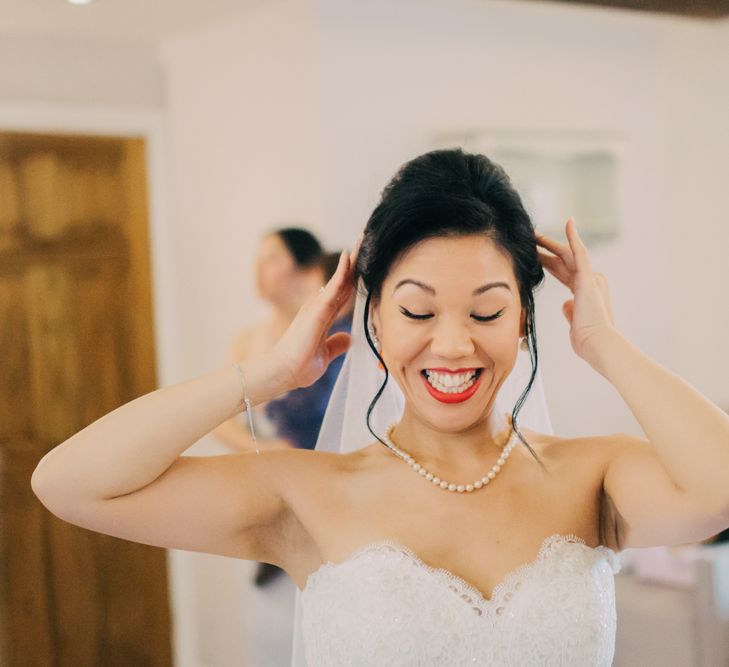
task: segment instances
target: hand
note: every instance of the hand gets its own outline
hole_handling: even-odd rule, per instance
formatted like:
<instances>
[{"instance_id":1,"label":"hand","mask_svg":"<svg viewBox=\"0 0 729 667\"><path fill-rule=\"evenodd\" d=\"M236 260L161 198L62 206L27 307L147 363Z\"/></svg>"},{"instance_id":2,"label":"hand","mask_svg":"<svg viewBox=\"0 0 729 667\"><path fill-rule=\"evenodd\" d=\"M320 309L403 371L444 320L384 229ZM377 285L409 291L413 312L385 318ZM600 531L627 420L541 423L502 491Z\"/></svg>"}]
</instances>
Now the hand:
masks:
<instances>
[{"instance_id":1,"label":"hand","mask_svg":"<svg viewBox=\"0 0 729 667\"><path fill-rule=\"evenodd\" d=\"M615 329L611 301L605 274L592 271L586 246L578 234L574 220L570 218L565 225L568 244L562 244L537 232L537 244L547 250L536 248L543 267L547 270L572 291L574 298L563 302L563 313L570 325L570 338L572 346L577 355L589 362L591 346L606 332L615 333Z\"/></svg>"},{"instance_id":2,"label":"hand","mask_svg":"<svg viewBox=\"0 0 729 667\"><path fill-rule=\"evenodd\" d=\"M337 269L322 291L305 301L292 322L274 347L271 353L276 361L289 376L291 389L309 386L321 377L332 360L347 350L351 342L350 333L338 332L329 337L325 336L341 307L352 295L354 291L353 272L361 240L360 236L351 254L342 251Z\"/></svg>"}]
</instances>

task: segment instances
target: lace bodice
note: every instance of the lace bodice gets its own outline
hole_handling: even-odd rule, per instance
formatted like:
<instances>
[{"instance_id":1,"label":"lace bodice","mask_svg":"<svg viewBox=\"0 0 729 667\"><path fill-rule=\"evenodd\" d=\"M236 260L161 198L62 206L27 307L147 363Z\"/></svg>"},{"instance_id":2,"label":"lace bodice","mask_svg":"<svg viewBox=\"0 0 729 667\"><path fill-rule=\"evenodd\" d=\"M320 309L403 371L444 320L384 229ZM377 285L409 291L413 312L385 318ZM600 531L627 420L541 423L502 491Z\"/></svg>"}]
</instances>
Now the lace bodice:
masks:
<instances>
[{"instance_id":1,"label":"lace bodice","mask_svg":"<svg viewBox=\"0 0 729 667\"><path fill-rule=\"evenodd\" d=\"M616 626L614 575L621 569L618 555L606 546L590 547L578 536L555 534L545 538L535 559L508 574L488 598L466 581L445 569L428 566L410 549L394 540L382 540L364 545L341 563L326 562L310 575L301 594L303 634L307 663L311 667L402 667L487 665L503 667L550 666L610 667L613 658Z\"/></svg>"}]
</instances>

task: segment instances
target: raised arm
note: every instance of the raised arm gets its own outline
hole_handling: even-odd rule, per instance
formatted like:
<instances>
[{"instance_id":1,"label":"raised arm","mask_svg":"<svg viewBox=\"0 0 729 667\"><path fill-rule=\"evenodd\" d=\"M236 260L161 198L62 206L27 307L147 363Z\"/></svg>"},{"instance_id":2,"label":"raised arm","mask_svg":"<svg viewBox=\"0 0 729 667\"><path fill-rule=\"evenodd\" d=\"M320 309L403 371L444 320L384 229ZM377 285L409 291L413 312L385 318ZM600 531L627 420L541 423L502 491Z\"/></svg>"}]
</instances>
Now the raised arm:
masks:
<instances>
[{"instance_id":1,"label":"raised arm","mask_svg":"<svg viewBox=\"0 0 729 667\"><path fill-rule=\"evenodd\" d=\"M279 488L283 457L294 452L275 451L208 457L183 457L182 452L215 427L242 410L242 386L236 370L231 366L144 395L105 415L50 451L39 463L30 480L35 493L49 510L68 522L100 532L147 544L221 554L256 560L270 557L270 546L260 543L265 527L273 525L289 512ZM272 352L260 358L242 361L248 396L255 405L299 386L308 386L320 376L332 359L348 349L348 334L325 335L341 301L351 295L351 258L343 253L338 270L321 293L306 302Z\"/></svg>"},{"instance_id":2,"label":"raised arm","mask_svg":"<svg viewBox=\"0 0 729 667\"><path fill-rule=\"evenodd\" d=\"M563 304L563 311L570 324L570 337L574 350L616 388L644 430L647 440L621 433L613 437L603 480L603 494L611 509L612 525L606 526L618 548L681 544L706 539L729 527L729 416L688 383L644 354L614 327L606 276L592 271L586 247L577 233L574 221L569 219L566 230L569 246L540 235L537 242L550 252L538 249L544 267L573 291L574 297Z\"/></svg>"}]
</instances>

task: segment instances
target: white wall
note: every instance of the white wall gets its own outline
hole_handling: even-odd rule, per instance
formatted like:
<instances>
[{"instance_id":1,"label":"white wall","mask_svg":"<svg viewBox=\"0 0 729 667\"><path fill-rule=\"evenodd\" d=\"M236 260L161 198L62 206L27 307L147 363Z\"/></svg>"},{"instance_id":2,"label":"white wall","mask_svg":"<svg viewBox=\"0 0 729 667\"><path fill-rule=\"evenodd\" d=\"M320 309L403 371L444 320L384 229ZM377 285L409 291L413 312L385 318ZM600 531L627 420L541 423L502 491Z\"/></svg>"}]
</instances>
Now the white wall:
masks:
<instances>
[{"instance_id":1,"label":"white wall","mask_svg":"<svg viewBox=\"0 0 729 667\"><path fill-rule=\"evenodd\" d=\"M148 108L161 108L164 103L163 75L154 46L144 42L115 41L72 37L0 32L0 101L28 104L34 103Z\"/></svg>"},{"instance_id":2,"label":"white wall","mask_svg":"<svg viewBox=\"0 0 729 667\"><path fill-rule=\"evenodd\" d=\"M671 250L670 261L671 283L662 289L671 289L670 305L675 317L675 330L668 332L671 356L668 366L729 410L729 385L726 381L729 363L723 353L729 330L729 312L727 252L729 245L729 65L729 20L716 24L690 23L672 34L666 49L664 76L667 82L668 131L665 138L668 179L665 190L671 216L665 225Z\"/></svg>"},{"instance_id":3,"label":"white wall","mask_svg":"<svg viewBox=\"0 0 729 667\"><path fill-rule=\"evenodd\" d=\"M186 371L201 371L221 362L235 328L260 320L263 305L256 301L252 271L253 259L262 233L278 223L300 222L319 232L322 228L321 145L317 81L313 62L311 17L304 2L278 2L256 9L236 20L164 43L162 49L167 78L169 124L172 141L177 234L175 252L178 259L179 288L187 304L181 313L181 333Z\"/></svg>"}]
</instances>

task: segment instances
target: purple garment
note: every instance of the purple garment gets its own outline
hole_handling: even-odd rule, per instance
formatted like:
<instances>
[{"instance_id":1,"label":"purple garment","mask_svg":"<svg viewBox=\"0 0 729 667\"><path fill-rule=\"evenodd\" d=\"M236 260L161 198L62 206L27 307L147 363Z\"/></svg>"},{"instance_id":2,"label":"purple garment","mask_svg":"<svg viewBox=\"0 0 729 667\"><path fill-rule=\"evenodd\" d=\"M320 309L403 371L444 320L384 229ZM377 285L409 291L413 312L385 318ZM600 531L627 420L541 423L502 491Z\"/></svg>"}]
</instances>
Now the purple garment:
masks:
<instances>
[{"instance_id":1,"label":"purple garment","mask_svg":"<svg viewBox=\"0 0 729 667\"><path fill-rule=\"evenodd\" d=\"M314 449L330 395L343 363L345 354L341 354L331 362L321 378L310 386L296 389L268 402L265 406L266 415L275 425L278 436L286 439L299 448ZM349 314L335 321L328 331L328 335L341 331L351 333L353 315Z\"/></svg>"}]
</instances>

